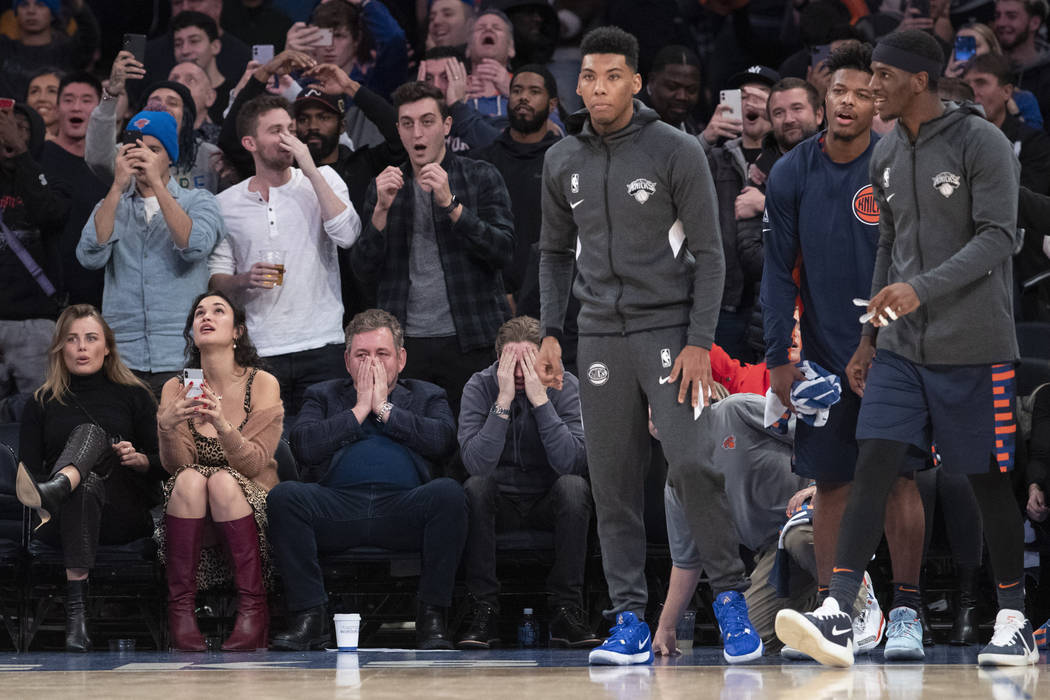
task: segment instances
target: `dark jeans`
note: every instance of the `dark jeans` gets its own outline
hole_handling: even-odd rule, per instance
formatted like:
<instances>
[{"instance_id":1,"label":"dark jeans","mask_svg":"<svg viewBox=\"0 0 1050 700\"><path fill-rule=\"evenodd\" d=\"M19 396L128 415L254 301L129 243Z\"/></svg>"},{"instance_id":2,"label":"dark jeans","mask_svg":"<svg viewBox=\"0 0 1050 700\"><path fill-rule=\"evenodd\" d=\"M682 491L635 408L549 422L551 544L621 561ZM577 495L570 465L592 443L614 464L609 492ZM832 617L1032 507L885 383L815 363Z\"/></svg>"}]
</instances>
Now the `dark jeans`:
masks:
<instances>
[{"instance_id":1,"label":"dark jeans","mask_svg":"<svg viewBox=\"0 0 1050 700\"><path fill-rule=\"evenodd\" d=\"M439 478L410 490L391 490L375 487L336 489L313 483L281 482L268 493L267 504L269 540L284 582L289 610L296 612L325 604L327 600L318 553L337 553L356 546L372 546L401 551L421 551L422 569L418 592L419 601L431 605L445 607L450 606L456 572L467 534L467 503L462 487L452 479Z\"/></svg>"},{"instance_id":2,"label":"dark jeans","mask_svg":"<svg viewBox=\"0 0 1050 700\"><path fill-rule=\"evenodd\" d=\"M492 347L462 352L456 336L432 338L405 338L407 361L401 376L432 382L446 390L449 403L454 415L458 417L463 387L473 374L489 366L494 360L494 351Z\"/></svg>"},{"instance_id":3,"label":"dark jeans","mask_svg":"<svg viewBox=\"0 0 1050 700\"><path fill-rule=\"evenodd\" d=\"M582 606L582 594L589 523L593 509L589 485L583 477L576 475L562 475L546 494L532 497L502 494L494 477L472 475L464 484L470 510L470 522L465 559L467 589L474 597L498 608L499 583L496 576L496 532L527 528L554 532L555 548L554 562L547 578L546 586L551 608L561 605Z\"/></svg>"},{"instance_id":4,"label":"dark jeans","mask_svg":"<svg viewBox=\"0 0 1050 700\"><path fill-rule=\"evenodd\" d=\"M343 344L331 344L318 348L263 358L267 370L277 378L280 386L281 398L285 411L284 421L286 435L301 407L305 391L309 386L326 380L344 378L347 374L344 356L345 348Z\"/></svg>"}]
</instances>

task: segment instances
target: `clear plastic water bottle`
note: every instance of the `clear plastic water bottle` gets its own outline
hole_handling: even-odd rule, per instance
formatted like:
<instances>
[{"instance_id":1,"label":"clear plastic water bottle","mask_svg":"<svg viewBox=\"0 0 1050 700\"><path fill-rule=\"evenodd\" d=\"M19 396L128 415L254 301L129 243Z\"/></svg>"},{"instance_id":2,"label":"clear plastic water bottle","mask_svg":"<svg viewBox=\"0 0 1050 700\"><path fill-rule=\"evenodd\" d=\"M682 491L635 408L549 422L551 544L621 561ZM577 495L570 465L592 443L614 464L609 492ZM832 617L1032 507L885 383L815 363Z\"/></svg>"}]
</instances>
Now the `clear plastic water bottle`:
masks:
<instances>
[{"instance_id":1,"label":"clear plastic water bottle","mask_svg":"<svg viewBox=\"0 0 1050 700\"><path fill-rule=\"evenodd\" d=\"M523 648L532 648L536 646L538 635L538 626L532 608L523 608L523 616L518 628L518 638L519 646Z\"/></svg>"}]
</instances>

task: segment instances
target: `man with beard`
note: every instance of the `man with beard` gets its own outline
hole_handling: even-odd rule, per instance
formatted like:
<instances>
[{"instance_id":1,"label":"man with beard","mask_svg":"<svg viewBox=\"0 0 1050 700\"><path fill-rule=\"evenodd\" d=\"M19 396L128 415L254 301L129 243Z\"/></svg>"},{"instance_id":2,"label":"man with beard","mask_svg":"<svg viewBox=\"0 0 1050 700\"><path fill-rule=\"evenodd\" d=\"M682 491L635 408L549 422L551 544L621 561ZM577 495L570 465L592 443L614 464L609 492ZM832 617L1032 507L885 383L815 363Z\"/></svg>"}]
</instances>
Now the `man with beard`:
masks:
<instances>
[{"instance_id":1,"label":"man with beard","mask_svg":"<svg viewBox=\"0 0 1050 700\"><path fill-rule=\"evenodd\" d=\"M802 89L775 90L769 104L781 147L793 147L773 168L767 183L764 266L761 296L771 389L785 406L791 407L791 386L804 376L789 359L797 299L801 298L800 322L802 357L835 374L844 385L847 369L860 340L852 298L866 298L875 261L879 212L873 203L868 166L877 139L870 130L876 107L869 84L871 49L853 40L832 53L827 62L831 82L825 99L830 123L823 135L794 143L813 121L813 108ZM832 406L826 425L818 428L797 420L794 445L794 472L815 481L813 530L819 594L827 594L842 513L850 493L857 452L855 434L860 402L859 394L844 389L839 402ZM906 624L890 626L885 654L888 660L923 659L922 631L918 621L918 583L923 544L924 524L921 501L912 474L903 474L896 482L890 502L887 535L894 566L894 602L890 619L904 618ZM853 619L852 598L848 612Z\"/></svg>"},{"instance_id":2,"label":"man with beard","mask_svg":"<svg viewBox=\"0 0 1050 700\"><path fill-rule=\"evenodd\" d=\"M1036 35L1046 21L1048 14L1048 0L996 0L994 30L1004 53L1021 69L1016 88L1034 93L1037 99L1041 113L1045 116L1050 114L1050 46ZM1044 120L1044 128L1050 128L1050 120Z\"/></svg>"},{"instance_id":3,"label":"man with beard","mask_svg":"<svg viewBox=\"0 0 1050 700\"><path fill-rule=\"evenodd\" d=\"M253 156L255 175L220 193L219 202L229 234L210 256L211 286L231 295L245 306L248 328L260 354L280 383L286 422L289 426L298 412L307 386L342 376L342 324L343 308L338 294L339 276L336 248L353 246L360 232L360 220L349 200L345 182L328 166L317 167L307 146L290 132L294 123L290 105L283 98L266 94L247 102L236 117L243 146ZM267 257L269 251L278 253L277 259Z\"/></svg>"},{"instance_id":4,"label":"man with beard","mask_svg":"<svg viewBox=\"0 0 1050 700\"><path fill-rule=\"evenodd\" d=\"M555 131L549 130L548 117L557 107L558 99L554 78L544 66L527 64L514 73L510 85L509 125L490 146L470 152L470 156L492 163L499 170L510 194L515 226L515 249L513 262L503 270L504 284L516 314L538 316L538 255L536 251L541 223L541 179L544 156L548 149L561 138ZM523 308L523 293L528 293L531 300L528 309Z\"/></svg>"},{"instance_id":5,"label":"man with beard","mask_svg":"<svg viewBox=\"0 0 1050 700\"><path fill-rule=\"evenodd\" d=\"M1031 625L1025 615L1023 520L1011 484L1017 426L1013 412L1017 342L1012 316L1010 257L1021 241L1016 219L1020 168L1009 142L973 105L941 102L936 84L945 60L938 42L925 32L905 29L884 37L872 52L870 87L880 114L898 123L873 149L869 165L871 193L879 210L880 236L866 311L872 323L845 370L853 390L863 396L855 430L859 448L852 490L842 517L828 599L812 613L780 611L776 623L777 637L827 665L850 666L855 661L851 641L841 631L849 625L849 604L885 526L898 527L899 519L886 515L887 503L915 448L928 455L934 442L944 469L967 475L980 509L999 608L991 641L977 656L978 665L1027 666L1040 660ZM914 613L919 591L904 591L912 603L891 611L891 626L905 625L908 636L921 636ZM836 286L833 296L847 306L851 287ZM865 192L854 207L859 216L872 210ZM922 517L921 504L910 517ZM850 323L844 314L840 329Z\"/></svg>"},{"instance_id":6,"label":"man with beard","mask_svg":"<svg viewBox=\"0 0 1050 700\"><path fill-rule=\"evenodd\" d=\"M57 196L69 201L70 208L58 246L61 271L61 287L69 304L89 303L101 309L104 279L103 271L85 269L76 258L75 251L84 225L94 206L106 195L107 183L93 173L85 161L86 135L90 114L100 101L102 86L96 77L89 73L78 73L64 77L59 84L57 115L57 134L54 140L45 142L41 155L41 167Z\"/></svg>"},{"instance_id":7,"label":"man with beard","mask_svg":"<svg viewBox=\"0 0 1050 700\"><path fill-rule=\"evenodd\" d=\"M649 101L663 121L690 134L699 134L700 130L693 114L700 97L701 79L700 59L693 50L683 46L671 45L660 50L654 58L648 81L647 89Z\"/></svg>"},{"instance_id":8,"label":"man with beard","mask_svg":"<svg viewBox=\"0 0 1050 700\"><path fill-rule=\"evenodd\" d=\"M772 129L763 141L763 150L753 175L758 182L765 182L774 164L798 144L816 133L824 119L824 106L819 93L809 82L795 78L784 78L771 88L768 107ZM735 214L741 229L738 238L737 253L747 278L758 283L762 279L763 259L763 232L761 226L743 226L743 220L755 223L765 208L765 187L747 186L735 201Z\"/></svg>"}]
</instances>

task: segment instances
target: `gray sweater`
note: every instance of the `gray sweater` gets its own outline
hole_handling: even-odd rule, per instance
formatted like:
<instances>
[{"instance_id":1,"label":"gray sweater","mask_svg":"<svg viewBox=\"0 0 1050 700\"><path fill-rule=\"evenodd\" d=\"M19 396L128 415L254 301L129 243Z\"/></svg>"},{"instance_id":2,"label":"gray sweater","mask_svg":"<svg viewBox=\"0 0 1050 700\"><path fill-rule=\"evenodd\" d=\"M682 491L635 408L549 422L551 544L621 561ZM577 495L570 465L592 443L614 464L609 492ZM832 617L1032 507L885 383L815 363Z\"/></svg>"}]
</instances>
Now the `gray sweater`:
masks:
<instances>
[{"instance_id":1,"label":"gray sweater","mask_svg":"<svg viewBox=\"0 0 1050 700\"><path fill-rule=\"evenodd\" d=\"M547 492L559 476L568 474L583 475L587 473L586 454L577 377L565 371L562 391L547 388L548 403L533 408L522 391L517 393L510 407L510 420L489 414L498 395L497 362L472 376L464 388L461 403L458 436L464 466L471 475L494 476L503 492L518 495L537 495Z\"/></svg>"},{"instance_id":2,"label":"gray sweater","mask_svg":"<svg viewBox=\"0 0 1050 700\"><path fill-rule=\"evenodd\" d=\"M85 151L85 161L94 174L106 183L111 183L114 177L115 158L117 151L117 116L116 111L117 99L108 99L100 102L91 113L86 134ZM197 151L193 166L189 169L172 163L171 174L179 186L185 189L204 189L214 194L219 190L219 177L214 161L221 152L218 147L197 137Z\"/></svg>"},{"instance_id":3,"label":"gray sweater","mask_svg":"<svg viewBox=\"0 0 1050 700\"><path fill-rule=\"evenodd\" d=\"M579 274L572 290L582 305L578 321L580 335L618 335L661 328L688 326L687 343L708 349L712 343L722 294L725 268L714 186L705 155L697 139L661 121L655 112L635 99L633 120L624 129L603 137L593 131L586 111L578 112L567 122L571 133L576 125L578 131L550 148L544 162L540 246L541 323L548 335L560 332L569 297L574 257Z\"/></svg>"},{"instance_id":4,"label":"gray sweater","mask_svg":"<svg viewBox=\"0 0 1050 700\"><path fill-rule=\"evenodd\" d=\"M1016 360L1018 351L1012 315L1012 282L1010 258L1023 242L1016 225L1020 166L1009 142L997 127L983 118L972 104L946 103L944 115L922 124L913 144L900 123L877 143L870 162L870 173L880 211L880 237L871 294L892 283L905 282L913 286L922 306L879 331L876 345L923 365L991 364Z\"/></svg>"}]
</instances>

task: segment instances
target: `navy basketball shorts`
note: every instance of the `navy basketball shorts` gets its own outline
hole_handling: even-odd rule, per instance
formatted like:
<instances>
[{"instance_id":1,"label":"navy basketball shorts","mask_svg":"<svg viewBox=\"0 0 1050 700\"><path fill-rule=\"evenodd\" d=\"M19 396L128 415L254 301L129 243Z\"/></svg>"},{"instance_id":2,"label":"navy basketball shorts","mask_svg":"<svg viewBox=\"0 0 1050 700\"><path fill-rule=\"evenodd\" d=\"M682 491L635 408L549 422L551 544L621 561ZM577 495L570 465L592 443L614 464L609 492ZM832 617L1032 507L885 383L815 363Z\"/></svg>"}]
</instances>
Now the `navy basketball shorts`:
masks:
<instances>
[{"instance_id":1,"label":"navy basketball shorts","mask_svg":"<svg viewBox=\"0 0 1050 700\"><path fill-rule=\"evenodd\" d=\"M796 419L793 461L793 470L796 474L820 482L832 482L845 483L853 481L858 453L857 429L861 400L851 389L846 378L839 376L843 389L839 401L830 408L827 423L820 427L814 427ZM907 458L899 467L900 475L907 475L931 466L926 457L929 452L916 448L909 451Z\"/></svg>"},{"instance_id":2,"label":"navy basketball shorts","mask_svg":"<svg viewBox=\"0 0 1050 700\"><path fill-rule=\"evenodd\" d=\"M882 439L907 443L938 455L943 468L954 473L970 474L987 473L993 464L998 471L1006 472L1013 468L1016 427L1014 412L1014 369L1012 364L964 365L920 365L890 351L878 350L869 373L857 426L857 440Z\"/></svg>"}]
</instances>

